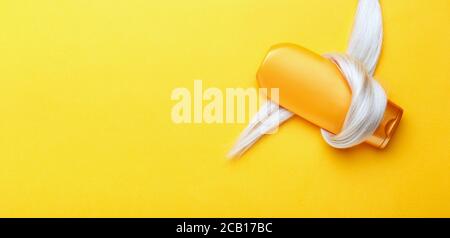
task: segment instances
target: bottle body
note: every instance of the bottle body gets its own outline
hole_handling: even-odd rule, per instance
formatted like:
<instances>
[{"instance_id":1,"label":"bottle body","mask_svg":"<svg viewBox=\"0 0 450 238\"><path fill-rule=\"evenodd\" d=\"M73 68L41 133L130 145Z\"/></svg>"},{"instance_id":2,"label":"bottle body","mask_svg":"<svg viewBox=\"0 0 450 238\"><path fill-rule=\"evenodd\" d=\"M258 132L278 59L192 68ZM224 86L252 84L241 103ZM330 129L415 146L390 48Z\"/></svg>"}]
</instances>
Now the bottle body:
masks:
<instances>
[{"instance_id":1,"label":"bottle body","mask_svg":"<svg viewBox=\"0 0 450 238\"><path fill-rule=\"evenodd\" d=\"M315 53L297 45L289 44L282 44L272 47L258 70L257 77L260 87L267 88L279 88L279 97L271 99L280 105L316 125L332 133L337 134L341 129L351 102L351 91L345 79L336 65L329 60ZM377 129L374 133L366 142L379 148L384 148L387 144L394 133L402 116L403 110L392 102L388 101L385 113L382 121Z\"/></svg>"}]
</instances>

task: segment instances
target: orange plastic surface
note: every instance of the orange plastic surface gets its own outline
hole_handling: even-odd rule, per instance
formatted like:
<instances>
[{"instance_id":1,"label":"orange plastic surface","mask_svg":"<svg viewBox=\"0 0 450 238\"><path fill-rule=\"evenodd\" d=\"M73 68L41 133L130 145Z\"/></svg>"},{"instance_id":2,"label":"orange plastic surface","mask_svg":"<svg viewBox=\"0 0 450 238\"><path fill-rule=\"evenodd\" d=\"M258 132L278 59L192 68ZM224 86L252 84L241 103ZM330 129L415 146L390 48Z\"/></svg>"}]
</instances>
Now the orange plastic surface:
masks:
<instances>
[{"instance_id":1,"label":"orange plastic surface","mask_svg":"<svg viewBox=\"0 0 450 238\"><path fill-rule=\"evenodd\" d=\"M279 98L270 98L282 106L314 124L334 134L338 133L341 129L351 102L351 91L345 79L336 65L329 60L311 51L299 46L292 44L281 44L272 47L263 62L257 74L257 78L261 87L270 89L275 88L279 88ZM383 119L378 128L366 142L379 148L384 148L388 143L400 121L403 111L401 108L390 101L388 101L385 113Z\"/></svg>"}]
</instances>

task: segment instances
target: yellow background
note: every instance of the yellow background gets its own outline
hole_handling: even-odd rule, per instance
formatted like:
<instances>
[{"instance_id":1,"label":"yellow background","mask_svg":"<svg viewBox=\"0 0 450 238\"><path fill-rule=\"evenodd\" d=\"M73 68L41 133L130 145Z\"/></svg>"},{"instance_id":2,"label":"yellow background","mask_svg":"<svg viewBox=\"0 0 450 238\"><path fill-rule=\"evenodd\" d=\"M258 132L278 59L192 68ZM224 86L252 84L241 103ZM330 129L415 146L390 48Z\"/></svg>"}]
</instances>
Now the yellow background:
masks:
<instances>
[{"instance_id":1,"label":"yellow background","mask_svg":"<svg viewBox=\"0 0 450 238\"><path fill-rule=\"evenodd\" d=\"M227 161L224 156L245 124L204 124L174 125L171 120L171 109L175 102L170 100L171 91L177 87L193 88L194 79L202 79L204 87L256 87L255 73L265 53L271 45L282 42L297 43L318 52L344 51L350 33L357 0L197 0L193 1L81 0L1 0L0 8L0 216L65 217L186 217L377 217L450 217L450 203L449 93L450 85L450 0L382 0L385 28L383 53L376 75L391 99L403 107L405 114L396 134L386 150L380 151L366 145L345 151L331 149L321 138L319 129L298 118L288 121L276 134L264 138L239 161Z\"/></svg>"}]
</instances>

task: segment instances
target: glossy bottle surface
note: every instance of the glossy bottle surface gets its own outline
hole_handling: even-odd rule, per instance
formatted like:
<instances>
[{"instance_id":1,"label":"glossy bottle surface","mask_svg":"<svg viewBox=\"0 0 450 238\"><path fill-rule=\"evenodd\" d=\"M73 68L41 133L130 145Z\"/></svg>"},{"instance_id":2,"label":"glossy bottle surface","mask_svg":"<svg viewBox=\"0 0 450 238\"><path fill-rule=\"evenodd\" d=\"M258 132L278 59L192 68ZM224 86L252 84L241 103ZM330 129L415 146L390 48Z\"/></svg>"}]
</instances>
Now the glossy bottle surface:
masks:
<instances>
[{"instance_id":1,"label":"glossy bottle surface","mask_svg":"<svg viewBox=\"0 0 450 238\"><path fill-rule=\"evenodd\" d=\"M279 99L271 98L285 108L291 111L314 124L335 134L339 132L341 129L351 102L351 91L345 79L336 65L329 60L311 51L299 46L291 44L280 44L272 48L267 55L257 73L257 78L261 88L279 88ZM401 108L390 101L388 101L385 113L382 121L377 129L374 133L366 142L379 148L384 148L388 143L400 121L403 111Z\"/></svg>"}]
</instances>

